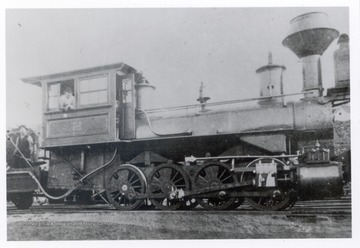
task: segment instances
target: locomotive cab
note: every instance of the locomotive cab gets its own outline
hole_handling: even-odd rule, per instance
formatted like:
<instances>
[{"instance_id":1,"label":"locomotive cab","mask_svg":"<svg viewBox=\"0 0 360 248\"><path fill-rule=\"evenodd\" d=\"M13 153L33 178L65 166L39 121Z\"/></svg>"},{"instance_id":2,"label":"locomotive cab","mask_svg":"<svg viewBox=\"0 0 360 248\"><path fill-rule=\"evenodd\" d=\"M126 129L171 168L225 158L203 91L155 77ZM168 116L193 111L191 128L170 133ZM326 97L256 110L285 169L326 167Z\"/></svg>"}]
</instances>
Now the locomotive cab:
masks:
<instances>
[{"instance_id":1,"label":"locomotive cab","mask_svg":"<svg viewBox=\"0 0 360 248\"><path fill-rule=\"evenodd\" d=\"M114 142L120 139L130 139L135 138L135 108L136 104L135 95L135 81L141 74L137 73L135 69L122 63L97 67L81 70L30 78L23 79L24 82L33 84L42 87L43 93L43 139L42 145L45 147L92 144L102 142ZM62 96L66 88L70 88L74 101L74 105L72 108L65 110L61 108L60 103Z\"/></svg>"}]
</instances>

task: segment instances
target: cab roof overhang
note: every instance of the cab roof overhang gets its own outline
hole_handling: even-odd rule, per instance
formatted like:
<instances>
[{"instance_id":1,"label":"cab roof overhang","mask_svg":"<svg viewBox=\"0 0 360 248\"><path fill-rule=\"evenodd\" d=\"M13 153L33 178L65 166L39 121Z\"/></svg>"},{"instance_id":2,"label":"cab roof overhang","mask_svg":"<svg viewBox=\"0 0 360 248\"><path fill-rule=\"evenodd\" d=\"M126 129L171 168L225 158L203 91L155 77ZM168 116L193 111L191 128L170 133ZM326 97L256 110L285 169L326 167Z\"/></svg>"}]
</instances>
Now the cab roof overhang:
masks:
<instances>
[{"instance_id":1,"label":"cab roof overhang","mask_svg":"<svg viewBox=\"0 0 360 248\"><path fill-rule=\"evenodd\" d=\"M123 63L117 63L113 64L105 65L100 66L83 69L71 71L52 74L34 77L22 78L21 80L25 83L33 84L34 85L42 87L41 86L41 82L45 80L57 79L59 78L75 76L76 75L89 73L108 70L116 69L120 69L123 73L128 74L134 73L138 72L134 68Z\"/></svg>"}]
</instances>

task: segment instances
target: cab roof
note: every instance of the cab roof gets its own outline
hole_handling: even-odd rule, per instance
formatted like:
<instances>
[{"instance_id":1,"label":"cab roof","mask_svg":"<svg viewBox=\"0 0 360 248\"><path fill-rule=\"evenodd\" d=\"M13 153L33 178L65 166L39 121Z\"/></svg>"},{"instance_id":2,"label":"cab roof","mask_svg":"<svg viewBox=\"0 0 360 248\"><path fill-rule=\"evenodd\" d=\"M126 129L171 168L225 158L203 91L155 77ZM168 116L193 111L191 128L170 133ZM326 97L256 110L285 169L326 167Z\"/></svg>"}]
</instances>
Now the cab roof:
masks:
<instances>
[{"instance_id":1,"label":"cab roof","mask_svg":"<svg viewBox=\"0 0 360 248\"><path fill-rule=\"evenodd\" d=\"M22 82L31 84L42 87L41 86L41 82L45 80L61 78L65 77L69 77L81 74L91 73L93 72L109 70L116 69L120 69L123 73L128 74L138 72L134 68L125 64L120 62L120 63L105 65L83 69L77 70L58 73L40 76L24 78L22 78Z\"/></svg>"}]
</instances>

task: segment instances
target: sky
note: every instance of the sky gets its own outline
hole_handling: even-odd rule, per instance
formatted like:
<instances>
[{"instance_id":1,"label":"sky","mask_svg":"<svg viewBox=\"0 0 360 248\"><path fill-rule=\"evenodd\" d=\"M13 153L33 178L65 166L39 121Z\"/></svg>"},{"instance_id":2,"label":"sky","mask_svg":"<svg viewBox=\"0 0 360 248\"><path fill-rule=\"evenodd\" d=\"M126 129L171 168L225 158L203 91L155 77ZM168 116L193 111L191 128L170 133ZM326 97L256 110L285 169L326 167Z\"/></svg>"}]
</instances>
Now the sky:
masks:
<instances>
[{"instance_id":1,"label":"sky","mask_svg":"<svg viewBox=\"0 0 360 248\"><path fill-rule=\"evenodd\" d=\"M114 63L123 62L142 72L149 82L157 88L154 94L153 107L164 107L195 104L199 94L199 87L202 81L205 86L204 95L212 98L209 102L259 97L259 79L255 72L258 68L267 64L268 53L272 51L274 64L284 65L286 69L284 76L284 93L296 93L302 90L302 67L299 59L288 49L281 45L289 31L291 19L303 13L318 11L327 13L332 26L340 32L349 34L349 11L347 7L322 7L258 8L169 8L67 9L6 9L6 126L10 129L23 123L37 129L41 123L42 92L40 87L24 84L22 78L75 70ZM323 85L325 88L334 87L334 76L333 53L338 46L335 40L322 56Z\"/></svg>"}]
</instances>

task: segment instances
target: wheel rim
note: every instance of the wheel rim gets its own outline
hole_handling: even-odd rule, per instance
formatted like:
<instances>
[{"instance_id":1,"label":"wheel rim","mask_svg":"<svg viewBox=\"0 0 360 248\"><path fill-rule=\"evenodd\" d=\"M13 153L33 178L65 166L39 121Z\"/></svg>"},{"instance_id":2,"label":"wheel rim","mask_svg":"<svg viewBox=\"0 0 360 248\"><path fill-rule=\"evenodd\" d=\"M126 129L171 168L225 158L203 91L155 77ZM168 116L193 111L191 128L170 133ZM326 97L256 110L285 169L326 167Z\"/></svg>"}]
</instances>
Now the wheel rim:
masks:
<instances>
[{"instance_id":1,"label":"wheel rim","mask_svg":"<svg viewBox=\"0 0 360 248\"><path fill-rule=\"evenodd\" d=\"M286 209L292 203L294 198L291 195L288 187L279 181L278 180L279 185L275 188L273 188L272 196L266 197L249 197L245 198L248 203L254 208L258 210L267 211L273 211ZM255 167L256 163L259 162L264 163L268 163L270 159L271 161L277 163L277 169L282 168L286 165L281 161L275 158L257 159L249 163L246 167ZM240 179L242 183L248 182L252 182L256 176L252 173L247 173L243 172ZM284 175L278 173L278 179L284 177ZM261 188L256 188L257 191L261 190ZM270 189L265 187L264 190L268 190Z\"/></svg>"},{"instance_id":2,"label":"wheel rim","mask_svg":"<svg viewBox=\"0 0 360 248\"><path fill-rule=\"evenodd\" d=\"M148 188L149 194L156 194L162 197L149 199L156 208L164 210L174 210L179 208L183 205L184 201L178 199L174 196L174 192L181 190L185 191L189 190L189 182L187 174L180 167L176 165L170 164L164 164L157 167L149 176L149 186Z\"/></svg>"},{"instance_id":3,"label":"wheel rim","mask_svg":"<svg viewBox=\"0 0 360 248\"><path fill-rule=\"evenodd\" d=\"M145 178L143 174L139 169L134 166L130 165L122 165L111 174L108 180L106 191L107 196L111 204L116 208L120 210L130 210L135 209L141 205L143 201L142 199L137 199L137 195L145 193L146 187L146 182Z\"/></svg>"},{"instance_id":4,"label":"wheel rim","mask_svg":"<svg viewBox=\"0 0 360 248\"><path fill-rule=\"evenodd\" d=\"M194 184L196 189L206 188L210 188L211 190L215 190L225 184L236 183L237 180L236 177L230 170L226 164L218 163L207 164L203 165L199 171L195 174ZM208 210L221 210L229 208L233 204L235 200L234 198L227 198L226 196L222 197L218 196L205 198L199 198L198 201L200 205L204 208Z\"/></svg>"}]
</instances>

